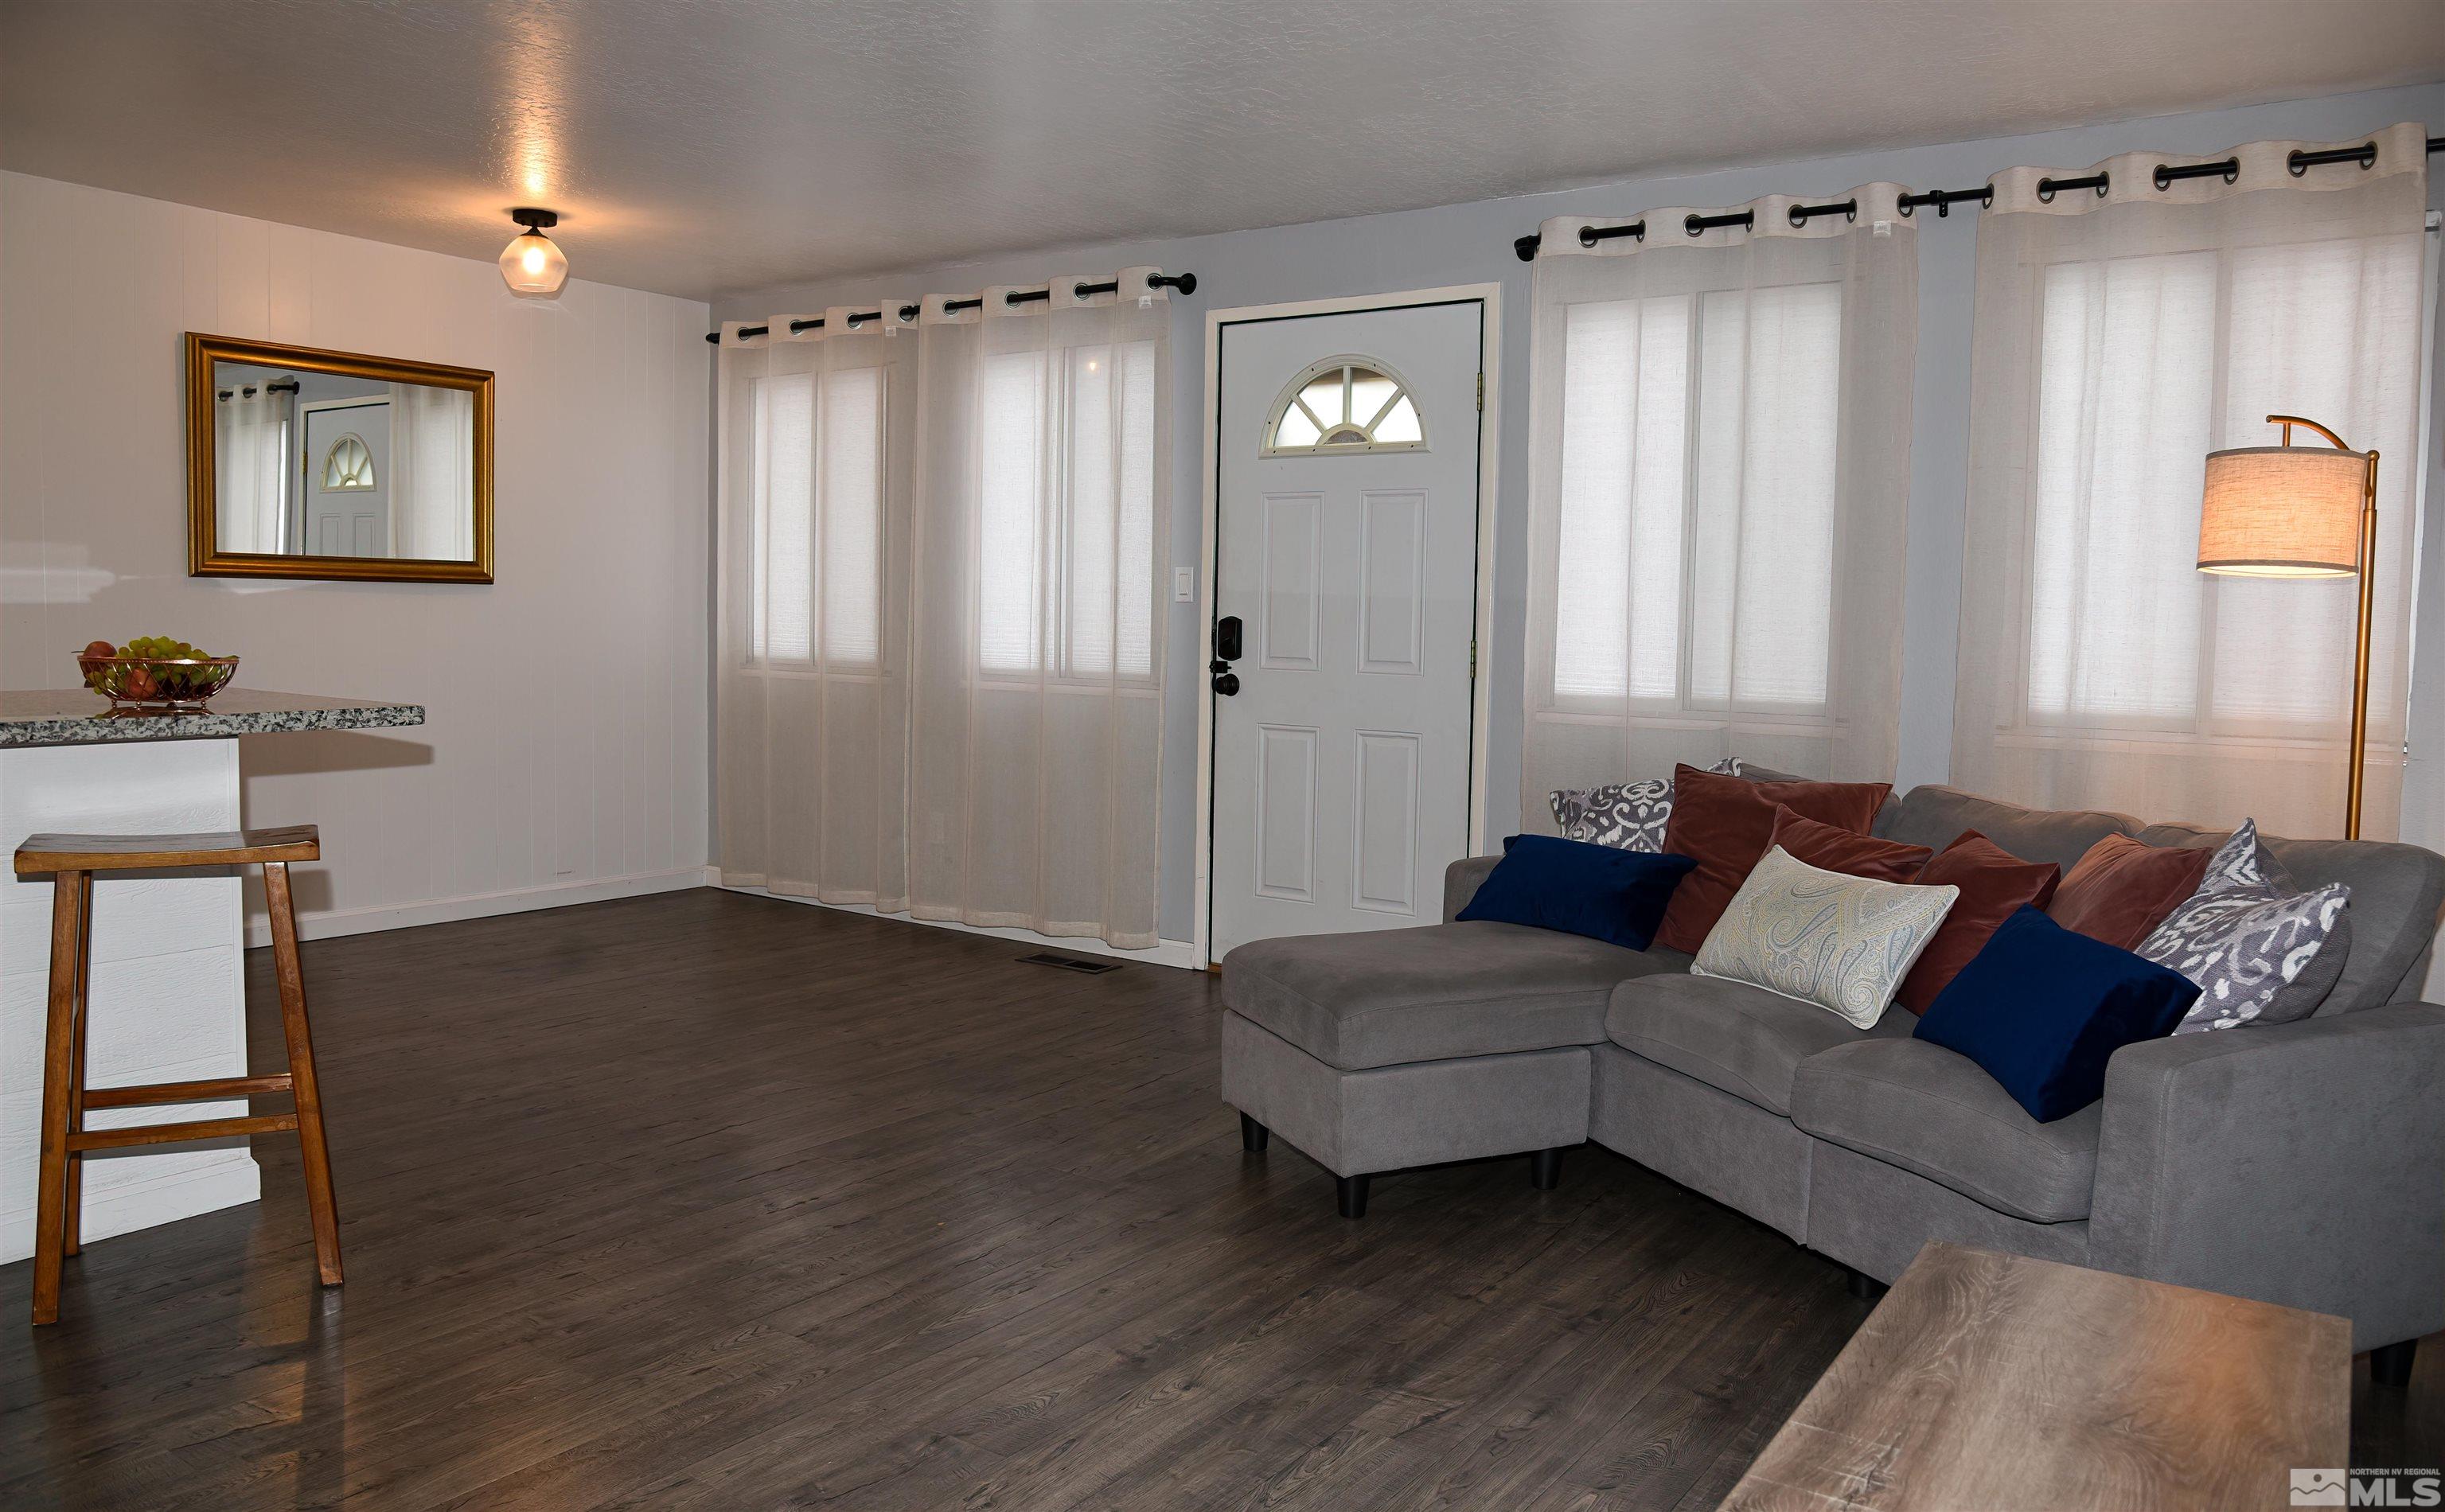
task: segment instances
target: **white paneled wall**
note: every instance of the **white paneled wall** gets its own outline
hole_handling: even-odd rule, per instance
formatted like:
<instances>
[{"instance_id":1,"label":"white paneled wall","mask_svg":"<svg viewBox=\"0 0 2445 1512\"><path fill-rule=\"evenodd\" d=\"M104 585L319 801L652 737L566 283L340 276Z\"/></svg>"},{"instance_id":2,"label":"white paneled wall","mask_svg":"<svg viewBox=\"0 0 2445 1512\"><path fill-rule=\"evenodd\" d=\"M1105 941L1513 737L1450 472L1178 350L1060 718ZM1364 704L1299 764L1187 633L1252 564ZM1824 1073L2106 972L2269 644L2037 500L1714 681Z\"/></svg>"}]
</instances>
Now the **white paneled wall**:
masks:
<instances>
[{"instance_id":1,"label":"white paneled wall","mask_svg":"<svg viewBox=\"0 0 2445 1512\"><path fill-rule=\"evenodd\" d=\"M298 872L308 936L700 884L707 849L707 308L703 304L572 280L555 306L513 301L491 265L8 173L0 176L0 688L69 686L72 651L92 640L164 633L242 658L241 685L424 703L422 729L251 737L243 750L248 824L319 823L327 860ZM496 584L490 586L247 582L185 576L181 336L187 329L489 368L496 375ZM582 271L582 231L569 244Z\"/></svg>"}]
</instances>

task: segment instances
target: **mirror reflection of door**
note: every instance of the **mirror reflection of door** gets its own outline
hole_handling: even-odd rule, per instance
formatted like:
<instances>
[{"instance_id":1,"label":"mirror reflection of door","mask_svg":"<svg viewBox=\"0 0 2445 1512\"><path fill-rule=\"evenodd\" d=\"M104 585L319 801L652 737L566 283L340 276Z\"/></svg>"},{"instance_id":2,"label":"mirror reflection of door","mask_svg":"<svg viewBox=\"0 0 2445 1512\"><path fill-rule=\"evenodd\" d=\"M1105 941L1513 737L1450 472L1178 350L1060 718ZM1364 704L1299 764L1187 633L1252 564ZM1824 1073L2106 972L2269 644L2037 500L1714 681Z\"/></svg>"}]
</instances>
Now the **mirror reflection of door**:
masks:
<instances>
[{"instance_id":1,"label":"mirror reflection of door","mask_svg":"<svg viewBox=\"0 0 2445 1512\"><path fill-rule=\"evenodd\" d=\"M474 482L477 458L474 398L468 391L375 377L219 361L215 364L215 544L220 551L339 559L469 561L476 554Z\"/></svg>"},{"instance_id":2,"label":"mirror reflection of door","mask_svg":"<svg viewBox=\"0 0 2445 1512\"><path fill-rule=\"evenodd\" d=\"M304 439L301 474L302 541L304 553L322 556L385 557L392 554L388 491L392 477L390 403L386 397L374 400L328 400L301 404Z\"/></svg>"}]
</instances>

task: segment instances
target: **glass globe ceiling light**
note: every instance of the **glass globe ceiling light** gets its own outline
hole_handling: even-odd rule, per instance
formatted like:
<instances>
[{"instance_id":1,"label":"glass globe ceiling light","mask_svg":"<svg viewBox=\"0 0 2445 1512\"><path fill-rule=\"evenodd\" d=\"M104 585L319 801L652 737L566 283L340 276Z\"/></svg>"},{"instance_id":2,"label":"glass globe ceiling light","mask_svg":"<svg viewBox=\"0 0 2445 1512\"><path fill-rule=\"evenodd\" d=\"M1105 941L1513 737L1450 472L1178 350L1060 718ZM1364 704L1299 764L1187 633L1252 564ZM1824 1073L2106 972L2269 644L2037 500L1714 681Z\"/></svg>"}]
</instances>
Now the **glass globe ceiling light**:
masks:
<instances>
[{"instance_id":1,"label":"glass globe ceiling light","mask_svg":"<svg viewBox=\"0 0 2445 1512\"><path fill-rule=\"evenodd\" d=\"M510 212L512 219L527 229L510 242L499 257L499 267L510 292L521 298L555 299L566 282L569 263L564 252L544 232L557 224L557 213L534 208L518 208Z\"/></svg>"}]
</instances>

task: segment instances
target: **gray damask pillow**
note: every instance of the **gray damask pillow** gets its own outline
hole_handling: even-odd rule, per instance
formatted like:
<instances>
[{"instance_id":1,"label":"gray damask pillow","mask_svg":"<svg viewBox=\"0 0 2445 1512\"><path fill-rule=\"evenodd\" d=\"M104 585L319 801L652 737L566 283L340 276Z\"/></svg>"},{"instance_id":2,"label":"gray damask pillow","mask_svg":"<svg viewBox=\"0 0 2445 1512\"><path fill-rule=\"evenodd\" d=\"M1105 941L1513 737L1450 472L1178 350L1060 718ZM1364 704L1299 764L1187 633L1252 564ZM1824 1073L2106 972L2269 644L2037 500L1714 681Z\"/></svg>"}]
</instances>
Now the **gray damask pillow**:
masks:
<instances>
[{"instance_id":1,"label":"gray damask pillow","mask_svg":"<svg viewBox=\"0 0 2445 1512\"><path fill-rule=\"evenodd\" d=\"M2339 883L2299 893L2259 843L2253 822L2246 820L2211 861L2199 888L2140 943L2138 955L2180 972L2202 987L2201 996L2174 1033L2193 1033L2254 1023L2280 1023L2305 1017L2331 992L2349 948L2348 887Z\"/></svg>"},{"instance_id":2,"label":"gray damask pillow","mask_svg":"<svg viewBox=\"0 0 2445 1512\"><path fill-rule=\"evenodd\" d=\"M1581 790L1557 790L1549 793L1549 806L1563 838L1649 853L1661 853L1672 801L1672 778L1667 776ZM1739 759L1726 757L1708 770L1720 775L1745 775Z\"/></svg>"}]
</instances>

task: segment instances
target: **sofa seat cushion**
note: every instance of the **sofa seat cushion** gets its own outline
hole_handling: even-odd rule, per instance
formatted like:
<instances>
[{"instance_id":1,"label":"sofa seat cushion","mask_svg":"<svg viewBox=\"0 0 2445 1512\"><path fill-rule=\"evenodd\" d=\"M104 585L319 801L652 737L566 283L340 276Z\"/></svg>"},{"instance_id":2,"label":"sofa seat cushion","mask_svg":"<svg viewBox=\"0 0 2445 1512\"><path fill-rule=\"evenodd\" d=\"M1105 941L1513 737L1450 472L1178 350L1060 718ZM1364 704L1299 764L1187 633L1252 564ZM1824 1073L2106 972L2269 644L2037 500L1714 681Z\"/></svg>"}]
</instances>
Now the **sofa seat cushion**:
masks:
<instances>
[{"instance_id":1,"label":"sofa seat cushion","mask_svg":"<svg viewBox=\"0 0 2445 1512\"><path fill-rule=\"evenodd\" d=\"M1277 938L1238 946L1222 961L1222 998L1228 1007L1329 1065L1346 1070L1602 1042L1607 1002L1615 984L1635 976L1687 971L1689 957L1666 950L1633 951L1585 937L1505 923L1473 921L1414 928Z\"/></svg>"},{"instance_id":2,"label":"sofa seat cushion","mask_svg":"<svg viewBox=\"0 0 2445 1512\"><path fill-rule=\"evenodd\" d=\"M1910 1036L1914 1020L1908 1013L1890 1007L1873 1029L1861 1031L1834 1011L1728 978L1654 975L1615 987L1605 1019L1606 1036L1625 1050L1782 1115L1789 1116L1795 1073L1801 1063L1821 1051L1873 1037Z\"/></svg>"},{"instance_id":3,"label":"sofa seat cushion","mask_svg":"<svg viewBox=\"0 0 2445 1512\"><path fill-rule=\"evenodd\" d=\"M2089 1212L2103 1105L2099 1102L2046 1125L2039 1123L1970 1059L1925 1040L1881 1037L1827 1050L1801 1064L1794 1080L1790 1116L1804 1132L1914 1172L2006 1214L2045 1223L2083 1219Z\"/></svg>"}]
</instances>

